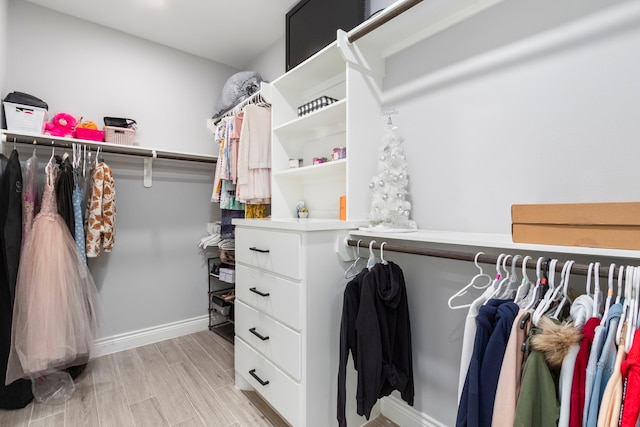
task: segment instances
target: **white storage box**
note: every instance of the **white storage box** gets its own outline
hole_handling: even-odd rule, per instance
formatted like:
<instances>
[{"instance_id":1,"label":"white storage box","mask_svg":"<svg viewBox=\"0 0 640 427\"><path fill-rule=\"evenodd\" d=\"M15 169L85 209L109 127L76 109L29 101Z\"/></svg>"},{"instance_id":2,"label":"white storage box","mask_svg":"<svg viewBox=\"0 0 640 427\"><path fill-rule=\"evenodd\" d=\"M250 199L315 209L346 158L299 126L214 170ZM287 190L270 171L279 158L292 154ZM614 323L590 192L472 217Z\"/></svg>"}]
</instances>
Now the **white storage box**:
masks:
<instances>
[{"instance_id":1,"label":"white storage box","mask_svg":"<svg viewBox=\"0 0 640 427\"><path fill-rule=\"evenodd\" d=\"M34 133L43 133L45 125L47 121L47 111L46 109L33 106L8 102L3 102L7 128L10 131Z\"/></svg>"}]
</instances>

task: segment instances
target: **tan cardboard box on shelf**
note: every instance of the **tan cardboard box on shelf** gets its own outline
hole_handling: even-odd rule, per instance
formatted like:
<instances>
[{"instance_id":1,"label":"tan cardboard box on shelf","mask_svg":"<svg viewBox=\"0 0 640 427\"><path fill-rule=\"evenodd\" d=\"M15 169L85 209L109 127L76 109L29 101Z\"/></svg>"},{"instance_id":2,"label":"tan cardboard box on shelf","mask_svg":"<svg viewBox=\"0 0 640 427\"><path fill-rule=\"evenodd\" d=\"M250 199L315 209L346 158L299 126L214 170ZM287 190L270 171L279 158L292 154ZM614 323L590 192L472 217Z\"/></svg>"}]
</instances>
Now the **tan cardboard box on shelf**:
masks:
<instances>
[{"instance_id":1,"label":"tan cardboard box on shelf","mask_svg":"<svg viewBox=\"0 0 640 427\"><path fill-rule=\"evenodd\" d=\"M640 250L640 202L616 202L610 203L548 204L526 205L512 205L512 240L517 243L526 243L620 249Z\"/></svg>"}]
</instances>

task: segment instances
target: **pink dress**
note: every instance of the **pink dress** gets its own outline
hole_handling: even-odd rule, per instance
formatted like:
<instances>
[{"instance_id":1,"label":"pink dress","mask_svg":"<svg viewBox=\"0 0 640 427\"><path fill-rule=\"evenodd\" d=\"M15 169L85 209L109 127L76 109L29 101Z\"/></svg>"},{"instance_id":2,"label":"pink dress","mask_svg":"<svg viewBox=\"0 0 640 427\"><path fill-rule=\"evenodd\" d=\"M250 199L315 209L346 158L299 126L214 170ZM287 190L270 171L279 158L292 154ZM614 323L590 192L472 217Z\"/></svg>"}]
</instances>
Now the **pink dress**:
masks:
<instances>
[{"instance_id":1,"label":"pink dress","mask_svg":"<svg viewBox=\"0 0 640 427\"><path fill-rule=\"evenodd\" d=\"M46 180L40 213L36 215L32 228L23 247L18 274L13 315L11 345L5 381L6 385L21 377L37 377L52 371L65 368L75 363L81 358L88 358L93 342L95 327L94 297L97 293L94 282L69 230L57 210L54 190L57 167L50 161L45 168Z\"/></svg>"}]
</instances>

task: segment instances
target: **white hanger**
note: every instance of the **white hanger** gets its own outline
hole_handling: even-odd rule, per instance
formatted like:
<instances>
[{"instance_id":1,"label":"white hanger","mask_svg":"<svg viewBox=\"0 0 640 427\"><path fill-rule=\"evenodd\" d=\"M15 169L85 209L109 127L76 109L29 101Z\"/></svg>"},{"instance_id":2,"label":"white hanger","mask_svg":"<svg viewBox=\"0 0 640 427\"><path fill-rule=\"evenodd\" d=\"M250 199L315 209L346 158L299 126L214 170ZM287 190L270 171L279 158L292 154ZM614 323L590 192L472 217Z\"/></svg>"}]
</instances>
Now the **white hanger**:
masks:
<instances>
[{"instance_id":1,"label":"white hanger","mask_svg":"<svg viewBox=\"0 0 640 427\"><path fill-rule=\"evenodd\" d=\"M377 262L377 260L373 251L373 244L377 242L375 240L371 240L369 246L369 257L366 266L370 271Z\"/></svg>"},{"instance_id":2,"label":"white hanger","mask_svg":"<svg viewBox=\"0 0 640 427\"><path fill-rule=\"evenodd\" d=\"M621 265L618 274L618 286L616 298L615 302L616 304L620 303L622 297L623 291L623 280L625 268L623 265Z\"/></svg>"},{"instance_id":3,"label":"white hanger","mask_svg":"<svg viewBox=\"0 0 640 427\"><path fill-rule=\"evenodd\" d=\"M506 266L507 260L513 257L511 255L505 254L500 263L501 267L500 273L501 279L497 284L495 292L492 294L492 298L502 298L505 292L506 284L510 279L510 275L509 271ZM501 273L504 272L504 274Z\"/></svg>"},{"instance_id":4,"label":"white hanger","mask_svg":"<svg viewBox=\"0 0 640 427\"><path fill-rule=\"evenodd\" d=\"M474 258L474 262L476 266L480 272L473 277L468 284L458 291L448 299L448 305L450 309L456 309L467 308L471 306L471 303L467 304L457 305L453 305L452 302L454 299L467 293L468 289L472 286L477 289L482 289L486 288L491 285L492 281L491 277L488 274L484 273L482 267L479 265L478 260L479 256L485 254L482 252L478 252ZM487 284L483 286L476 286L476 281L480 279L487 279Z\"/></svg>"},{"instance_id":5,"label":"white hanger","mask_svg":"<svg viewBox=\"0 0 640 427\"><path fill-rule=\"evenodd\" d=\"M555 268L557 264L558 260L556 259L552 259L549 266L549 272L550 270L548 286L549 286L542 299L536 308L533 314L533 324L537 326L539 321L549 308L551 304L552 296L554 295L555 287Z\"/></svg>"},{"instance_id":6,"label":"white hanger","mask_svg":"<svg viewBox=\"0 0 640 427\"><path fill-rule=\"evenodd\" d=\"M491 288L493 289L489 297L485 302L485 303L490 299L494 298L498 295L499 289L499 284L502 276L500 268L501 268L502 261L506 254L502 253L497 257L496 264L496 274L491 284Z\"/></svg>"},{"instance_id":7,"label":"white hanger","mask_svg":"<svg viewBox=\"0 0 640 427\"><path fill-rule=\"evenodd\" d=\"M635 268L629 265L626 268L626 275L624 283L624 297L623 308L621 316L616 333L616 344L620 346L620 342L622 334L623 325L627 322L628 318L629 305L631 301L631 296L632 280L635 273Z\"/></svg>"},{"instance_id":8,"label":"white hanger","mask_svg":"<svg viewBox=\"0 0 640 427\"><path fill-rule=\"evenodd\" d=\"M388 263L384 258L383 249L384 245L388 243L386 241L382 243L381 242L380 249L380 262L385 265L389 264Z\"/></svg>"},{"instance_id":9,"label":"white hanger","mask_svg":"<svg viewBox=\"0 0 640 427\"><path fill-rule=\"evenodd\" d=\"M627 355L631 349L636 328L636 324L638 316L638 293L640 286L640 274L639 267L633 267L633 274L631 298L628 314L629 321L627 325L625 348Z\"/></svg>"},{"instance_id":10,"label":"white hanger","mask_svg":"<svg viewBox=\"0 0 640 427\"><path fill-rule=\"evenodd\" d=\"M611 263L609 268L608 277L608 286L607 297L605 302L605 306L603 316L602 316L600 325L603 327L607 319L610 306L613 293L613 276L615 271L616 263Z\"/></svg>"},{"instance_id":11,"label":"white hanger","mask_svg":"<svg viewBox=\"0 0 640 427\"><path fill-rule=\"evenodd\" d=\"M594 267L594 303L593 308L592 317L598 317L599 319L600 313L600 295L601 293L599 281L600 275L599 271L600 267L600 262L595 262Z\"/></svg>"},{"instance_id":12,"label":"white hanger","mask_svg":"<svg viewBox=\"0 0 640 427\"><path fill-rule=\"evenodd\" d=\"M536 266L536 281L535 285L532 290L531 287L529 291L530 298L525 308L526 309L532 309L536 301L536 295L541 283L541 264L545 257L539 257ZM530 294L533 292L533 295Z\"/></svg>"},{"instance_id":13,"label":"white hanger","mask_svg":"<svg viewBox=\"0 0 640 427\"><path fill-rule=\"evenodd\" d=\"M349 266L344 275L345 279L350 279L354 277L360 273L355 269L357 269L357 265L359 260L364 260L365 258L361 256L360 251L360 244L362 241L360 238L357 243L356 256L356 258L354 262ZM356 270L355 273L354 274L350 274L352 270Z\"/></svg>"},{"instance_id":14,"label":"white hanger","mask_svg":"<svg viewBox=\"0 0 640 427\"><path fill-rule=\"evenodd\" d=\"M563 306L568 300L568 288L570 279L571 269L575 262L574 260L568 260L563 267L563 276L562 285L562 298L555 311L552 317L558 320L562 310Z\"/></svg>"},{"instance_id":15,"label":"white hanger","mask_svg":"<svg viewBox=\"0 0 640 427\"><path fill-rule=\"evenodd\" d=\"M506 298L516 295L517 291L519 288L518 284L518 280L516 272L516 266L518 259L523 257L520 255L515 255L512 259L511 268L511 272L509 282L508 282L504 293Z\"/></svg>"},{"instance_id":16,"label":"white hanger","mask_svg":"<svg viewBox=\"0 0 640 427\"><path fill-rule=\"evenodd\" d=\"M516 295L513 301L520 306L528 294L529 289L532 284L527 274L527 262L533 258L528 255L523 258L521 267L522 271L522 278L521 283L517 290Z\"/></svg>"}]
</instances>

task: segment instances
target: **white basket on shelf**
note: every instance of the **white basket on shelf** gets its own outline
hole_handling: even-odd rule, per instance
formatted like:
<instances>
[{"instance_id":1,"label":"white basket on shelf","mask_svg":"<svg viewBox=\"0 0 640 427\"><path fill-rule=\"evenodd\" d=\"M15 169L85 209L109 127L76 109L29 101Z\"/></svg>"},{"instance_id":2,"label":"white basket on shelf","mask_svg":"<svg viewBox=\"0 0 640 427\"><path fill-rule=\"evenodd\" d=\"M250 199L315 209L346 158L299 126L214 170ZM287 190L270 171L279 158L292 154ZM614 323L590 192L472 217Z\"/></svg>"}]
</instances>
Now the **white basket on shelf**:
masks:
<instances>
[{"instance_id":1,"label":"white basket on shelf","mask_svg":"<svg viewBox=\"0 0 640 427\"><path fill-rule=\"evenodd\" d=\"M108 126L104 126L105 136L105 142L124 145L133 145L135 137L135 129L124 128Z\"/></svg>"}]
</instances>

